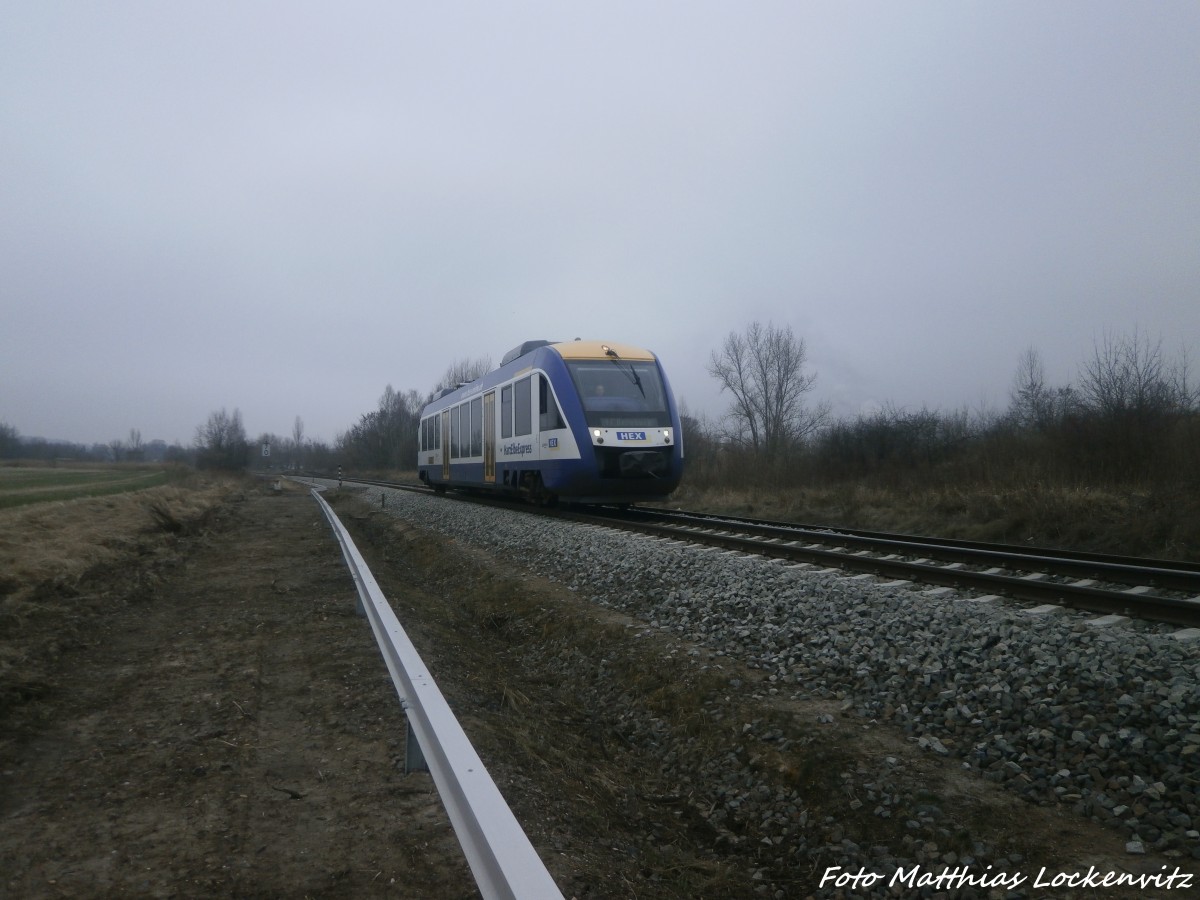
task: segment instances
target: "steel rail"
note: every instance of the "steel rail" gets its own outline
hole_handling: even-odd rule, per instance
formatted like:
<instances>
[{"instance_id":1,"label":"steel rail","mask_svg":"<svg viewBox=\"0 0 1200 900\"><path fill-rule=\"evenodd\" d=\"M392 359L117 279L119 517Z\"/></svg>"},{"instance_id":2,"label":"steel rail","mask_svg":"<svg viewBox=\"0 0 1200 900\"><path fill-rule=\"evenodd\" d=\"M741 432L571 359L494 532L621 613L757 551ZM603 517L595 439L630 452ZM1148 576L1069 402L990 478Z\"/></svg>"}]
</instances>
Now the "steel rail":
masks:
<instances>
[{"instance_id":1,"label":"steel rail","mask_svg":"<svg viewBox=\"0 0 1200 900\"><path fill-rule=\"evenodd\" d=\"M619 514L618 518L635 517L642 521L669 523L709 528L733 528L739 531L784 540L806 540L827 544L837 544L885 553L899 552L966 564L1033 569L1050 574L1079 578L1089 578L1130 585L1145 585L1188 593L1200 592L1200 566L1188 563L1127 557L1113 557L1070 551L1030 548L937 538L927 538L889 533L817 527L687 512L664 512L640 509Z\"/></svg>"},{"instance_id":2,"label":"steel rail","mask_svg":"<svg viewBox=\"0 0 1200 900\"><path fill-rule=\"evenodd\" d=\"M1200 600L1164 597L1103 588L1086 582L1062 583L989 571L983 572L932 564L926 559L915 561L869 556L792 541L773 540L643 521L629 521L616 516L591 514L572 511L557 514L569 520L634 531L662 538L692 541L748 554L821 565L837 569L864 572L888 578L952 587L992 591L1027 601L1066 605L1097 612L1130 616L1189 627L1200 626Z\"/></svg>"},{"instance_id":3,"label":"steel rail","mask_svg":"<svg viewBox=\"0 0 1200 900\"><path fill-rule=\"evenodd\" d=\"M1057 558L1163 568L1187 572L1200 573L1200 562L1097 553L1067 549L997 543L990 543L942 537L921 537L894 532L875 531L846 527L799 523L714 513L644 507L628 509L628 513L654 517L703 521L713 524L732 523L738 526L756 526L767 528L798 529L831 536L852 536L858 538L903 541L920 541L947 547L990 550L1014 554L1052 555Z\"/></svg>"},{"instance_id":4,"label":"steel rail","mask_svg":"<svg viewBox=\"0 0 1200 900\"><path fill-rule=\"evenodd\" d=\"M1200 626L1200 576L1200 565L1067 551L984 544L974 542L789 524L715 514L680 511L599 507L583 513L577 509L521 507L523 511L706 544L740 552L949 587L992 591L1029 602L1048 603L1190 627ZM1142 586L1192 595L1187 597L1171 597L1139 592ZM870 551L921 557L915 561L865 555ZM473 497L471 501L506 507L512 503L489 497ZM358 483L412 489L409 485L359 479ZM1127 590L1095 584L1096 580L1133 587ZM1072 582L1047 580L1045 574L1076 579ZM973 571L960 565L992 566L988 571ZM859 547L858 552L828 548L832 546ZM1028 573L1023 575L1010 574L1013 569Z\"/></svg>"},{"instance_id":5,"label":"steel rail","mask_svg":"<svg viewBox=\"0 0 1200 900\"><path fill-rule=\"evenodd\" d=\"M311 493L324 513L338 541L357 588L360 608L367 616L414 734L484 900L562 899L562 895L454 715L418 653L399 622L349 534L316 487Z\"/></svg>"}]
</instances>

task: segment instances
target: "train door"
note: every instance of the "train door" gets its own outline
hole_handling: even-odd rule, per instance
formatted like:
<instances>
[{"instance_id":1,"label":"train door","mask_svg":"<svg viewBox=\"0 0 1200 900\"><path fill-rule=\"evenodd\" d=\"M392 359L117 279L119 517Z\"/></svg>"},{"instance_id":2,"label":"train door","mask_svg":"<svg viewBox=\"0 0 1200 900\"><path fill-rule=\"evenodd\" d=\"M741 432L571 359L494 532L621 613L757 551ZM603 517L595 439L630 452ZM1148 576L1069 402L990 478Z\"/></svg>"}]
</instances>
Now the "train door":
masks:
<instances>
[{"instance_id":1,"label":"train door","mask_svg":"<svg viewBox=\"0 0 1200 900\"><path fill-rule=\"evenodd\" d=\"M483 432L484 482L494 484L496 479L496 421L495 406L496 394L494 390L485 394L483 400Z\"/></svg>"},{"instance_id":2,"label":"train door","mask_svg":"<svg viewBox=\"0 0 1200 900\"><path fill-rule=\"evenodd\" d=\"M442 477L443 481L449 481L450 477L450 464L451 456L450 449L451 445L450 422L450 417L451 411L448 409L442 411L441 416L442 448Z\"/></svg>"}]
</instances>

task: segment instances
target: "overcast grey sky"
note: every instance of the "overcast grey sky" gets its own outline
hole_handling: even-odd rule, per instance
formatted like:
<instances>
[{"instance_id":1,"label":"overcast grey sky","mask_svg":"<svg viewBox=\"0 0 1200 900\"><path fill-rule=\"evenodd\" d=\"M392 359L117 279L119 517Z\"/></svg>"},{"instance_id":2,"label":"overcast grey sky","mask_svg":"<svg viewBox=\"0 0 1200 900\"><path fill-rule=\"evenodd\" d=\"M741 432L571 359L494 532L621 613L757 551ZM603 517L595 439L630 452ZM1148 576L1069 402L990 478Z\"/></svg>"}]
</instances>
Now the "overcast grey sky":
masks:
<instances>
[{"instance_id":1,"label":"overcast grey sky","mask_svg":"<svg viewBox=\"0 0 1200 900\"><path fill-rule=\"evenodd\" d=\"M710 353L754 320L790 326L807 341L817 391L842 416L888 401L910 408L1004 407L1021 352L1038 347L1053 383L1070 382L1100 336L1142 330L1172 355L1200 344L1200 2L1178 2L500 2L71 2L0 0L0 418L24 434L89 443L128 436L188 443L212 410L240 408L248 434L289 434L298 414L309 436L330 441L373 408L386 385L426 392L455 359L500 356L524 339L608 338L656 350L689 411L717 416L728 404L705 369Z\"/></svg>"}]
</instances>

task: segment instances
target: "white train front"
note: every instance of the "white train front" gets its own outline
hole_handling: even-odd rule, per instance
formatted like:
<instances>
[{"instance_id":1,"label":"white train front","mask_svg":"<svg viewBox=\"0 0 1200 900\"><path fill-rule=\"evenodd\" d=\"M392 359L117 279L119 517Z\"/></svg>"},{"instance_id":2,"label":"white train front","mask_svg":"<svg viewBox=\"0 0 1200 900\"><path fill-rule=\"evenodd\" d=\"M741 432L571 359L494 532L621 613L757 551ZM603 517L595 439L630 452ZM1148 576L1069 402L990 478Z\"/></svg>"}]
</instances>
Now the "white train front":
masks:
<instances>
[{"instance_id":1,"label":"white train front","mask_svg":"<svg viewBox=\"0 0 1200 900\"><path fill-rule=\"evenodd\" d=\"M421 480L440 491L450 488L489 490L525 496L537 502L609 503L622 504L664 499L679 485L683 468L682 432L678 412L665 374L655 355L647 350L620 344L578 340L571 342L528 341L506 355L498 368L468 384L445 392L423 409L419 437L418 469Z\"/></svg>"}]
</instances>

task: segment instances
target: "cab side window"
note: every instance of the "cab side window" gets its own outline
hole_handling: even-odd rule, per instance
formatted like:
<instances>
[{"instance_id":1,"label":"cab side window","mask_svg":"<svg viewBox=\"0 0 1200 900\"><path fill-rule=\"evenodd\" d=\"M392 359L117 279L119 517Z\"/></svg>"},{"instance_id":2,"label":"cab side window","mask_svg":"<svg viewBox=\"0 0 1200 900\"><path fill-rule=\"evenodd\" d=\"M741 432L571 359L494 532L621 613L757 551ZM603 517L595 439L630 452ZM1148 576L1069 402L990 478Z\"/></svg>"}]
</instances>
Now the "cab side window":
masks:
<instances>
[{"instance_id":1,"label":"cab side window","mask_svg":"<svg viewBox=\"0 0 1200 900\"><path fill-rule=\"evenodd\" d=\"M541 430L560 429L566 427L558 407L557 402L552 389L549 384L548 379L543 376L537 376L539 388L539 422Z\"/></svg>"}]
</instances>

